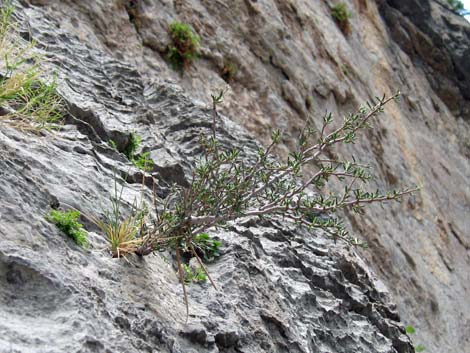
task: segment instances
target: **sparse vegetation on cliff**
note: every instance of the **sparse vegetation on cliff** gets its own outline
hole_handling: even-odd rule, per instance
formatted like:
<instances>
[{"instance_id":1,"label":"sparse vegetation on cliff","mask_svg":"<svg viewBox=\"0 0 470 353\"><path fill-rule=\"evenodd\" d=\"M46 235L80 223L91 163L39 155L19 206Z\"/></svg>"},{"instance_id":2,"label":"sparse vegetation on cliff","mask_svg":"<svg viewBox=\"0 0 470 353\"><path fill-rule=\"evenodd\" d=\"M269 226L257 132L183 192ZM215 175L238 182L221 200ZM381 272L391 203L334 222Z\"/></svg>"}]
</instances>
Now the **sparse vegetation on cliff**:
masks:
<instances>
[{"instance_id":1,"label":"sparse vegetation on cliff","mask_svg":"<svg viewBox=\"0 0 470 353\"><path fill-rule=\"evenodd\" d=\"M216 126L218 118L217 107L223 100L223 92L213 98L213 127L211 136L202 136L203 156L194 170L189 187L174 186L171 194L160 202L155 196L157 217L141 236L120 252L122 256L132 251L142 256L163 248L175 250L180 281L184 285L186 276L182 260L182 254L189 254L197 260L211 282L215 286L203 262L208 252L216 252L219 245L202 235L206 230L245 217L273 218L277 216L312 229L319 229L335 240L341 240L353 246L367 246L363 241L350 235L342 220L335 215L340 209L351 209L354 213L363 214L365 204L401 200L402 196L412 193L419 188L409 188L385 192L364 190L364 186L372 178L368 166L358 162L354 157L350 160L342 160L329 157L329 152L334 145L354 143L359 132L371 126L372 119L381 113L388 102L398 98L399 94L379 98L347 116L338 126L334 127L334 120L331 114L325 114L321 130L314 129L312 122L307 123L300 136L298 148L290 153L287 159L280 163L272 151L282 138L279 131L272 132L272 143L266 148L259 149L255 160L250 160L238 149L229 150L222 148L216 134ZM331 178L336 178L343 183L342 191L324 190ZM310 174L304 170L307 165L316 165L316 171Z\"/></svg>"},{"instance_id":2,"label":"sparse vegetation on cliff","mask_svg":"<svg viewBox=\"0 0 470 353\"><path fill-rule=\"evenodd\" d=\"M133 132L130 132L127 144L123 151L122 151L135 167L145 171L152 171L154 166L154 161L152 160L148 151L137 154L137 150L138 150L142 141L141 137ZM117 149L116 143L112 140L108 142L112 148Z\"/></svg>"},{"instance_id":3,"label":"sparse vegetation on cliff","mask_svg":"<svg viewBox=\"0 0 470 353\"><path fill-rule=\"evenodd\" d=\"M77 221L80 216L80 212L75 210L64 211L56 210L51 210L46 216L46 220L47 220L53 223L63 232L68 236L74 240L76 244L85 247L88 245L87 236L87 232L83 229L83 225Z\"/></svg>"},{"instance_id":4,"label":"sparse vegetation on cliff","mask_svg":"<svg viewBox=\"0 0 470 353\"><path fill-rule=\"evenodd\" d=\"M145 205L135 205L128 217L121 212L122 191L115 186L115 195L112 201L112 210L101 220L93 216L87 216L107 235L113 257L121 257L131 253L146 255L163 248L174 251L178 265L178 273L187 305L187 296L184 284L190 281L201 281L207 278L216 287L204 264L217 256L221 243L207 235L207 230L241 218L250 217L267 218L279 217L311 229L319 229L334 240L341 240L353 246L367 246L361 240L350 235L343 222L335 213L343 208L361 214L365 204L396 200L418 189L410 188L385 192L364 190L364 185L372 178L368 167L356 161L331 158L328 152L334 145L354 143L359 132L369 127L372 119L382 112L385 105L399 96L382 97L350 114L336 128L331 113L323 117L321 129L317 130L312 122L308 122L299 137L299 146L283 161L279 161L273 151L283 138L278 130L272 133L272 143L266 148L260 147L255 158L250 160L241 149L228 150L222 147L216 133L216 127L219 117L217 109L223 98L223 92L212 97L213 108L212 135L201 137L203 155L193 172L189 186L173 186L172 192L164 201L155 196L155 219L147 219L148 213ZM7 50L4 62L7 74L1 81L0 99L5 99L14 111L13 116L37 116L33 121L37 124L56 121L60 100L55 93L55 85L41 84L36 57L32 66L25 66L26 71L18 70L32 57L24 56L31 47L9 47L8 22L12 7L2 8L1 41ZM181 70L189 66L197 56L200 39L186 23L173 22L169 29L173 44L169 49L168 57L174 66ZM53 210L47 217L80 245L86 245L86 234L78 220L80 213L76 211L61 212ZM123 153L139 168L148 170L154 166L148 152L136 154L142 139L132 132ZM348 30L350 14L343 3L332 8L332 15L344 32ZM342 192L324 189L333 177L344 183ZM195 272L182 261L182 255L195 258L199 266ZM223 73L228 81L234 74L235 68L228 65ZM305 171L306 165L315 165L316 171L310 174Z\"/></svg>"},{"instance_id":5,"label":"sparse vegetation on cliff","mask_svg":"<svg viewBox=\"0 0 470 353\"><path fill-rule=\"evenodd\" d=\"M200 43L200 37L196 35L189 24L178 22L172 22L169 27L169 31L172 42L168 50L168 59L174 68L181 71L189 67L193 60L197 59Z\"/></svg>"},{"instance_id":6,"label":"sparse vegetation on cliff","mask_svg":"<svg viewBox=\"0 0 470 353\"><path fill-rule=\"evenodd\" d=\"M105 211L105 216L103 220L93 215L85 214L85 216L99 228L106 236L110 244L112 256L118 258L134 251L141 244L145 228L144 221L148 212L146 206L141 203L139 204L135 201L129 214L126 216L122 209L122 195L124 187L122 185L119 189L115 176L114 185L114 192L111 198L111 211Z\"/></svg>"},{"instance_id":7,"label":"sparse vegetation on cliff","mask_svg":"<svg viewBox=\"0 0 470 353\"><path fill-rule=\"evenodd\" d=\"M194 269L189 265L185 264L183 264L184 277L184 281L187 285L193 282L204 282L207 280L207 276L203 268L202 267L198 267Z\"/></svg>"},{"instance_id":8,"label":"sparse vegetation on cliff","mask_svg":"<svg viewBox=\"0 0 470 353\"><path fill-rule=\"evenodd\" d=\"M416 332L415 328L412 326L406 326L405 328L405 332L409 335L414 335ZM415 352L420 353L425 351L425 347L421 344L415 346Z\"/></svg>"},{"instance_id":9,"label":"sparse vegetation on cliff","mask_svg":"<svg viewBox=\"0 0 470 353\"><path fill-rule=\"evenodd\" d=\"M346 4L344 3L341 3L334 5L331 10L331 14L337 23L340 29L346 34L350 32L350 25L349 20L352 14L349 11Z\"/></svg>"},{"instance_id":10,"label":"sparse vegetation on cliff","mask_svg":"<svg viewBox=\"0 0 470 353\"><path fill-rule=\"evenodd\" d=\"M49 129L56 127L62 118L62 100L56 91L56 85L54 80L46 80L41 69L42 58L33 51L34 43L23 42L11 20L11 16L13 12L13 7L10 2L5 2L0 9L0 73L0 120L5 121L18 128L33 131L37 131L44 128Z\"/></svg>"}]
</instances>

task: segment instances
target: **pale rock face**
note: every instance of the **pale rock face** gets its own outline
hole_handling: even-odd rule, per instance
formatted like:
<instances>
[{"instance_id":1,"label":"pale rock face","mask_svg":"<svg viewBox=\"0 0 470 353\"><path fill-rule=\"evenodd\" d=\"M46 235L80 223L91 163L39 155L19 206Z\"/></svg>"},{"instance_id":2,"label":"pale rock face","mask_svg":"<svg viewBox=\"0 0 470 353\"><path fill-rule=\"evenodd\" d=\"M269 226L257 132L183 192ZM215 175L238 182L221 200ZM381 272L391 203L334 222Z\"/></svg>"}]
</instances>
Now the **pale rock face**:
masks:
<instances>
[{"instance_id":1,"label":"pale rock face","mask_svg":"<svg viewBox=\"0 0 470 353\"><path fill-rule=\"evenodd\" d=\"M51 138L31 136L0 125L0 352L413 352L402 324L416 327L413 342L424 344L427 353L467 352L470 345L469 210L470 24L446 9L444 2L424 0L360 0L347 2L352 13L350 34L343 34L330 15L330 4L319 0L174 0L132 0L134 11L130 11L126 0L15 1L17 19L23 33L30 32L58 77L60 90L71 110L63 131ZM190 287L191 318L188 325L184 325L185 309L170 256L168 262L159 256L119 261L108 256L103 236L91 232L92 249L78 249L42 217L52 203L68 204L88 212L102 213L113 187L113 169L126 176L131 166L124 156L106 147L108 139L124 144L129 130L139 133L157 166L155 175L162 185L168 182L185 183L198 152L198 135L208 129L211 116L206 103L214 89L227 86L220 73L227 62L233 63L237 69L221 112L226 116L219 129L223 140L252 154L257 145L253 136L266 145L272 128L280 128L287 134L281 156L293 146L308 115L318 123L326 110L340 117L374 96L402 91L402 99L387 106L386 112L362 140L338 153L372 162L378 178L371 187L392 188L415 183L424 184L422 192L402 203L368 208L365 216L346 215L353 232L370 243L367 251L352 251L284 223L241 223L214 233L224 241L222 256L208 268L222 290L218 293L205 284ZM167 27L174 20L190 23L201 37L201 57L182 75L172 70L165 58L169 39ZM131 168L125 198L130 204L139 193L140 172ZM161 186L160 197L169 192Z\"/></svg>"}]
</instances>

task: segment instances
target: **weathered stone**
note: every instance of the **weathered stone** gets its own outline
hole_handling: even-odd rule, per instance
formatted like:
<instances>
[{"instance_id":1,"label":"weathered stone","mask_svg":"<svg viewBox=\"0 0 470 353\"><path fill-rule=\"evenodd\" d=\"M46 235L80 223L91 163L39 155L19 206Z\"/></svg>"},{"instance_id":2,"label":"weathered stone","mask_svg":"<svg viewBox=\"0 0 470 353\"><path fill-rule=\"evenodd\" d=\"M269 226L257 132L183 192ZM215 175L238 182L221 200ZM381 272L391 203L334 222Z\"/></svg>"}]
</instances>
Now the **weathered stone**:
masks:
<instances>
[{"instance_id":1,"label":"weathered stone","mask_svg":"<svg viewBox=\"0 0 470 353\"><path fill-rule=\"evenodd\" d=\"M2 124L0 133L0 348L13 352L299 352L413 352L398 316L417 328L417 343L425 344L427 352L465 351L469 344L469 285L468 196L468 121L468 24L430 1L360 1L349 4L352 13L350 37L344 37L329 14L329 7L322 1L138 1L137 12L131 15L122 1L23 1L17 3L16 16L22 33L37 41L50 69L58 73L59 89L71 110L62 132L44 137L22 133ZM252 156L258 145L253 135L266 143L272 126L286 130L286 145L293 145L304 123L303 104L313 94L307 109L319 118L328 109L341 116L371 97L400 89L410 98L387 108L388 120L378 121L376 130L341 155L353 154L372 161L378 172L377 187L385 187L386 183L425 182L425 187L418 198L387 208L371 207L361 219L348 216L354 232L369 242L370 249L358 255L313 233L283 223L246 221L224 231L211 231L223 240L222 255L208 269L221 290L217 292L207 284L190 285L190 325L197 327L196 331L185 325L185 308L171 256L169 265L160 256L128 257L129 262L110 258L102 234L90 233L91 249L79 248L43 218L49 207L73 207L98 216L109 208L116 174L120 184L128 177L123 196L127 209L140 194L142 175L123 154L108 148L110 138L122 149L130 131L143 136L142 148L150 152L157 165L153 174L158 183L157 193L161 198L169 195L168 182L186 183L200 151L199 134L210 134L211 114L204 105L213 89L226 84L219 74L224 57L236 62L238 70L223 108L224 116L217 129L224 145L237 147ZM202 56L183 76L171 69L165 59L168 42L167 24L176 19L190 23L202 38ZM151 203L152 178L147 175L145 197ZM84 218L86 228L97 231ZM382 281L392 290L393 301Z\"/></svg>"},{"instance_id":2,"label":"weathered stone","mask_svg":"<svg viewBox=\"0 0 470 353\"><path fill-rule=\"evenodd\" d=\"M453 13L446 1L435 0L437 1L415 0L411 1L377 0L381 12L391 29L392 37L410 56L416 65L422 66L433 88L439 96L456 115L468 120L470 116L470 59L470 30L468 22L462 17Z\"/></svg>"}]
</instances>

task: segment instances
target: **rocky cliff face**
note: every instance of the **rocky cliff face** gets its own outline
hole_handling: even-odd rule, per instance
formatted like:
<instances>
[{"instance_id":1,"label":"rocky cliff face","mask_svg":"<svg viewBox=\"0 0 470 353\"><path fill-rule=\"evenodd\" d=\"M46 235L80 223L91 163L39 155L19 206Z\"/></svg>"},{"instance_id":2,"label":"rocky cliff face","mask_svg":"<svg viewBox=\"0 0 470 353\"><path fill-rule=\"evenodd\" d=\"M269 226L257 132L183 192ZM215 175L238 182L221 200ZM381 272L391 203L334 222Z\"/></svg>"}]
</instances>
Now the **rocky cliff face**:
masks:
<instances>
[{"instance_id":1,"label":"rocky cliff face","mask_svg":"<svg viewBox=\"0 0 470 353\"><path fill-rule=\"evenodd\" d=\"M468 58L470 54L470 31L467 21L459 16L449 16L448 6L445 1L384 1L378 2L380 12L390 29L391 37L411 59L414 65L421 68L432 88L454 115L467 119L470 115L469 105L470 97L470 62Z\"/></svg>"},{"instance_id":2,"label":"rocky cliff face","mask_svg":"<svg viewBox=\"0 0 470 353\"><path fill-rule=\"evenodd\" d=\"M0 352L413 352L413 348L400 321L417 329L415 342L424 344L427 352L467 352L470 345L469 211L469 75L470 25L436 1L360 0L347 3L352 14L350 34L344 35L329 14L333 2L305 0L175 1L157 0L123 1L24 0L15 3L17 21L25 38L35 38L51 70L57 72L60 90L70 109L64 128L54 135L34 136L0 125L1 204L0 225ZM113 191L113 174L129 176L124 198L129 204L140 192L141 172L106 144L111 139L123 144L131 130L139 134L157 165L153 175L161 184L184 183L198 153L198 134L208 130L211 115L206 106L210 91L227 84L220 75L224 65L229 62L237 66L224 107L220 134L226 143L252 152L257 148L252 136L265 144L273 126L286 131L284 154L293 144L307 116L320 117L327 109L339 117L376 95L402 90L404 99L387 107L387 115L350 151L339 151L347 156L353 153L372 163L378 175L376 186L383 188L418 182L425 185L419 196L399 205L369 208L362 218L346 215L355 234L369 242L370 250L353 251L281 222L261 223L248 220L211 233L224 240L222 256L208 268L221 290L217 292L205 284L190 285L191 315L188 326L184 322L185 310L172 258L160 256L119 260L110 258L102 234L90 232L92 247L86 251L75 246L43 218L50 205L65 204L99 215ZM190 23L202 38L202 57L181 77L165 60L169 40L167 29L173 19Z\"/></svg>"}]
</instances>

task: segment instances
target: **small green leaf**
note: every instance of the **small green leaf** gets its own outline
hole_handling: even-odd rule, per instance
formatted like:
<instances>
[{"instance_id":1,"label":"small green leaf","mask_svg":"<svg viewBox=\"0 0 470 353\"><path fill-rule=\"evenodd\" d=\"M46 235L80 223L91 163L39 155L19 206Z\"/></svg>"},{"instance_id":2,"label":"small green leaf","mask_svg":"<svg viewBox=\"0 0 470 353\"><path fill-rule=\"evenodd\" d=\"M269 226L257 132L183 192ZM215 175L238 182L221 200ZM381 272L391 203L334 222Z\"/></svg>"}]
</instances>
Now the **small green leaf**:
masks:
<instances>
[{"instance_id":1,"label":"small green leaf","mask_svg":"<svg viewBox=\"0 0 470 353\"><path fill-rule=\"evenodd\" d=\"M420 344L421 345L416 346L415 348L415 352L422 352L426 349L425 348L424 346Z\"/></svg>"},{"instance_id":2,"label":"small green leaf","mask_svg":"<svg viewBox=\"0 0 470 353\"><path fill-rule=\"evenodd\" d=\"M272 130L271 138L273 143L278 143L280 140L281 135L280 130L274 130L273 132Z\"/></svg>"},{"instance_id":3,"label":"small green leaf","mask_svg":"<svg viewBox=\"0 0 470 353\"><path fill-rule=\"evenodd\" d=\"M201 233L197 236L197 240L203 240L201 239L207 240L209 239L209 235L206 233Z\"/></svg>"},{"instance_id":4,"label":"small green leaf","mask_svg":"<svg viewBox=\"0 0 470 353\"><path fill-rule=\"evenodd\" d=\"M406 333L409 334L415 334L416 332L415 328L412 326L407 326L405 329Z\"/></svg>"},{"instance_id":5,"label":"small green leaf","mask_svg":"<svg viewBox=\"0 0 470 353\"><path fill-rule=\"evenodd\" d=\"M214 104L218 104L222 102L224 95L226 91L227 90L221 89L218 94L211 94L211 98L212 98Z\"/></svg>"}]
</instances>

